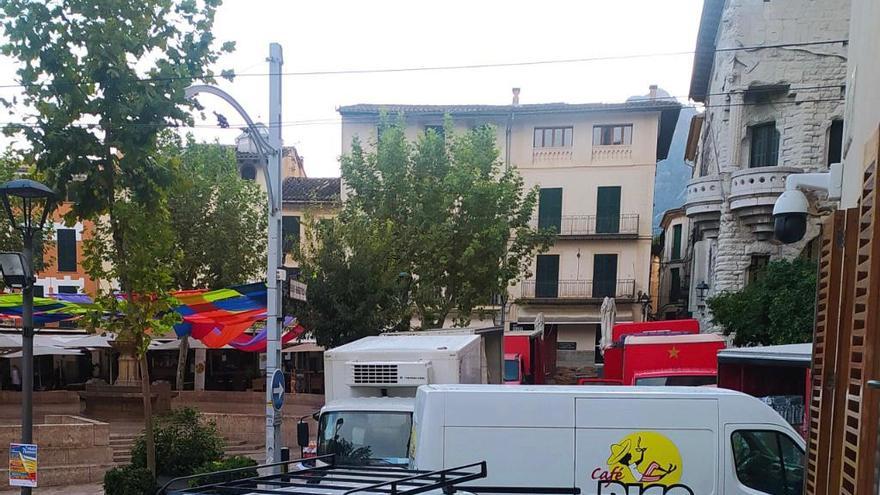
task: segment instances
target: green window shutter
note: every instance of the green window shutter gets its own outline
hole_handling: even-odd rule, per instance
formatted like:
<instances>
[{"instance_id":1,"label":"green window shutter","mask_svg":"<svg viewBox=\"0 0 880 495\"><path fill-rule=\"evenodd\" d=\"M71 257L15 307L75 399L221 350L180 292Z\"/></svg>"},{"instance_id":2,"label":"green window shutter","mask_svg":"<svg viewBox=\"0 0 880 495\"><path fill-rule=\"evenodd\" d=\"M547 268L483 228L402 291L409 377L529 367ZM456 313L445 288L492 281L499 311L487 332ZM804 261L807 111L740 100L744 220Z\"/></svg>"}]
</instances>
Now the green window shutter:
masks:
<instances>
[{"instance_id":1,"label":"green window shutter","mask_svg":"<svg viewBox=\"0 0 880 495\"><path fill-rule=\"evenodd\" d=\"M592 297L596 298L609 297L615 297L616 293L617 261L617 254L595 254L594 256Z\"/></svg>"},{"instance_id":2,"label":"green window shutter","mask_svg":"<svg viewBox=\"0 0 880 495\"><path fill-rule=\"evenodd\" d=\"M57 239L57 255L58 271L65 272L73 272L77 271L77 266L76 231L73 229L59 229L56 231Z\"/></svg>"},{"instance_id":3,"label":"green window shutter","mask_svg":"<svg viewBox=\"0 0 880 495\"><path fill-rule=\"evenodd\" d=\"M672 252L671 256L673 260L677 260L681 259L681 253L682 231L682 225L678 224L673 226L673 241Z\"/></svg>"},{"instance_id":4,"label":"green window shutter","mask_svg":"<svg viewBox=\"0 0 880 495\"><path fill-rule=\"evenodd\" d=\"M598 187L597 204L596 233L619 233L620 219L620 212L621 190L620 186Z\"/></svg>"},{"instance_id":5,"label":"green window shutter","mask_svg":"<svg viewBox=\"0 0 880 495\"><path fill-rule=\"evenodd\" d=\"M559 255L537 255L535 298L554 298L558 297L559 268Z\"/></svg>"},{"instance_id":6,"label":"green window shutter","mask_svg":"<svg viewBox=\"0 0 880 495\"><path fill-rule=\"evenodd\" d=\"M539 201L538 224L538 229L552 229L555 233L560 233L562 206L562 188L542 188L540 191Z\"/></svg>"},{"instance_id":7,"label":"green window shutter","mask_svg":"<svg viewBox=\"0 0 880 495\"><path fill-rule=\"evenodd\" d=\"M295 246L297 246L300 240L300 216L282 216L282 233L283 253L288 254L292 252Z\"/></svg>"}]
</instances>

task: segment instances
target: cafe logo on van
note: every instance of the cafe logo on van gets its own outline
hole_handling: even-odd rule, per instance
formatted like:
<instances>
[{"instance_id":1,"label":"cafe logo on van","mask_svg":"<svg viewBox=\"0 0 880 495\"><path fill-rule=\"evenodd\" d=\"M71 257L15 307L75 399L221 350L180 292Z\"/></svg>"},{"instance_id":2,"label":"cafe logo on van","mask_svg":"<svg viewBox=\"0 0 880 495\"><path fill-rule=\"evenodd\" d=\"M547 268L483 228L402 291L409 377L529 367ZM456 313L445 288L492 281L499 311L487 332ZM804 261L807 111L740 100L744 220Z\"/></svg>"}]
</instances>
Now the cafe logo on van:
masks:
<instances>
[{"instance_id":1,"label":"cafe logo on van","mask_svg":"<svg viewBox=\"0 0 880 495\"><path fill-rule=\"evenodd\" d=\"M679 483L682 475L682 458L677 446L664 435L651 431L638 431L630 434L609 446L609 454L605 466L595 467L590 477L598 483L598 495L695 495L689 487Z\"/></svg>"}]
</instances>

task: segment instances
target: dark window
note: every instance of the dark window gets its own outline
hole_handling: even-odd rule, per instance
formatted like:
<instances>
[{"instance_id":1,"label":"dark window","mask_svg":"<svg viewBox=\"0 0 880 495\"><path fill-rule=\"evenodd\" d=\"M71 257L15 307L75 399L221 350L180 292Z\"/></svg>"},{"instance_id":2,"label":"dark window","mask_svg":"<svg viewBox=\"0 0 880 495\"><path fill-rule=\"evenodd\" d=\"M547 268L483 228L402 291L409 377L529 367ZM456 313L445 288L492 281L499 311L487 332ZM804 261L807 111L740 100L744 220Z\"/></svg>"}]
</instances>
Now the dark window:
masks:
<instances>
[{"instance_id":1,"label":"dark window","mask_svg":"<svg viewBox=\"0 0 880 495\"><path fill-rule=\"evenodd\" d=\"M765 269L769 263L770 258L769 255L752 255L751 258L747 273L747 284L750 284L760 279L763 275Z\"/></svg>"},{"instance_id":2,"label":"dark window","mask_svg":"<svg viewBox=\"0 0 880 495\"><path fill-rule=\"evenodd\" d=\"M57 229L57 238L58 270L64 272L73 272L77 271L76 231L73 229Z\"/></svg>"},{"instance_id":3,"label":"dark window","mask_svg":"<svg viewBox=\"0 0 880 495\"><path fill-rule=\"evenodd\" d=\"M562 188L541 188L539 198L538 229L552 229L555 233L560 233L562 206Z\"/></svg>"},{"instance_id":4,"label":"dark window","mask_svg":"<svg viewBox=\"0 0 880 495\"><path fill-rule=\"evenodd\" d=\"M558 297L559 265L559 255L537 255L535 297L542 298L554 298Z\"/></svg>"},{"instance_id":5,"label":"dark window","mask_svg":"<svg viewBox=\"0 0 880 495\"><path fill-rule=\"evenodd\" d=\"M283 248L284 254L290 254L298 244L300 239L300 216L282 216L282 230Z\"/></svg>"},{"instance_id":6,"label":"dark window","mask_svg":"<svg viewBox=\"0 0 880 495\"><path fill-rule=\"evenodd\" d=\"M632 145L632 124L625 124L623 125L602 125L593 127L593 145L605 146L608 145Z\"/></svg>"},{"instance_id":7,"label":"dark window","mask_svg":"<svg viewBox=\"0 0 880 495\"><path fill-rule=\"evenodd\" d=\"M535 148L558 147L572 147L573 127L536 127L534 130L534 139L533 144Z\"/></svg>"},{"instance_id":8,"label":"dark window","mask_svg":"<svg viewBox=\"0 0 880 495\"><path fill-rule=\"evenodd\" d=\"M59 286L58 289L58 293L61 294L77 294L79 291L77 286Z\"/></svg>"},{"instance_id":9,"label":"dark window","mask_svg":"<svg viewBox=\"0 0 880 495\"><path fill-rule=\"evenodd\" d=\"M834 163L841 163L842 159L842 148L844 120L833 120L829 129L828 142L828 158L827 162L828 166Z\"/></svg>"},{"instance_id":10,"label":"dark window","mask_svg":"<svg viewBox=\"0 0 880 495\"><path fill-rule=\"evenodd\" d=\"M598 187L597 202L596 233L618 233L620 224L620 212L621 190L621 186L607 186L605 187Z\"/></svg>"},{"instance_id":11,"label":"dark window","mask_svg":"<svg viewBox=\"0 0 880 495\"><path fill-rule=\"evenodd\" d=\"M673 226L673 241L671 257L672 260L681 260L682 224L678 224Z\"/></svg>"},{"instance_id":12,"label":"dark window","mask_svg":"<svg viewBox=\"0 0 880 495\"><path fill-rule=\"evenodd\" d=\"M670 300L675 303L681 299L681 285L680 268L672 268L670 271Z\"/></svg>"},{"instance_id":13,"label":"dark window","mask_svg":"<svg viewBox=\"0 0 880 495\"><path fill-rule=\"evenodd\" d=\"M776 431L741 430L732 433L731 440L737 478L745 486L769 495L798 495L802 494L803 474L803 460L804 452L788 436Z\"/></svg>"},{"instance_id":14,"label":"dark window","mask_svg":"<svg viewBox=\"0 0 880 495\"><path fill-rule=\"evenodd\" d=\"M33 289L33 293L34 297L44 297L45 292L44 291L44 286L40 285L34 285Z\"/></svg>"},{"instance_id":15,"label":"dark window","mask_svg":"<svg viewBox=\"0 0 880 495\"><path fill-rule=\"evenodd\" d=\"M596 298L611 297L616 297L617 254L594 254L592 297Z\"/></svg>"},{"instance_id":16,"label":"dark window","mask_svg":"<svg viewBox=\"0 0 880 495\"><path fill-rule=\"evenodd\" d=\"M711 376L697 376L673 376L653 377L637 378L634 385L641 386L691 386L695 387L717 385L717 377L713 375Z\"/></svg>"},{"instance_id":17,"label":"dark window","mask_svg":"<svg viewBox=\"0 0 880 495\"><path fill-rule=\"evenodd\" d=\"M764 124L757 125L749 127L751 139L749 168L761 167L777 166L779 135L774 122Z\"/></svg>"},{"instance_id":18,"label":"dark window","mask_svg":"<svg viewBox=\"0 0 880 495\"><path fill-rule=\"evenodd\" d=\"M256 179L256 168L251 165L243 165L240 170L240 174L242 179L252 181Z\"/></svg>"},{"instance_id":19,"label":"dark window","mask_svg":"<svg viewBox=\"0 0 880 495\"><path fill-rule=\"evenodd\" d=\"M436 135L442 139L445 139L445 129L443 125L425 125L425 131L427 135L432 130Z\"/></svg>"}]
</instances>

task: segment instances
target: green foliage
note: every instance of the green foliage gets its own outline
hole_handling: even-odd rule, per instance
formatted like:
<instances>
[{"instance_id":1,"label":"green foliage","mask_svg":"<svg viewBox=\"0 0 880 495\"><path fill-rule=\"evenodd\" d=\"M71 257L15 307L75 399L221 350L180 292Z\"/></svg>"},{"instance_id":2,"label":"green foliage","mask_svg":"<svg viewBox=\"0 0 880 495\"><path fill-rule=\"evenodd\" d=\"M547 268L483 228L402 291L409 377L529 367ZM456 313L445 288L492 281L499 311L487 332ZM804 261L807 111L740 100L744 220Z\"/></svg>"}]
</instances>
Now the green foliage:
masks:
<instances>
[{"instance_id":1,"label":"green foliage","mask_svg":"<svg viewBox=\"0 0 880 495\"><path fill-rule=\"evenodd\" d=\"M232 456L220 460L208 462L199 467L193 474L210 473L226 470L244 468L258 465L257 461L245 456ZM228 482L246 478L255 477L258 475L256 469L255 469L220 475L196 478L190 481L189 486L194 487L205 484L211 483Z\"/></svg>"},{"instance_id":2,"label":"green foliage","mask_svg":"<svg viewBox=\"0 0 880 495\"><path fill-rule=\"evenodd\" d=\"M739 345L768 345L811 342L813 333L816 291L816 264L810 261L798 259L791 261L773 261L765 268L758 279L737 293L724 293L706 300L713 315L713 322L723 326L726 334L735 333L734 344Z\"/></svg>"},{"instance_id":3,"label":"green foliage","mask_svg":"<svg viewBox=\"0 0 880 495\"><path fill-rule=\"evenodd\" d=\"M28 178L40 181L41 177L33 170L22 166L22 162L9 151L0 156L0 184L18 178ZM4 210L0 209L0 251L10 251L21 252L23 247L23 240L20 232L13 229ZM40 236L35 239L34 256L34 265L36 270L40 271L53 260L46 258L45 252L52 244L52 225L49 221Z\"/></svg>"},{"instance_id":4,"label":"green foliage","mask_svg":"<svg viewBox=\"0 0 880 495\"><path fill-rule=\"evenodd\" d=\"M351 466L364 465L368 465L374 461L372 452L370 446L364 446L355 448L353 444L343 438L335 438L328 441L326 451L326 453L336 455L335 459L338 464Z\"/></svg>"},{"instance_id":5,"label":"green foliage","mask_svg":"<svg viewBox=\"0 0 880 495\"><path fill-rule=\"evenodd\" d=\"M153 418L157 464L157 474L171 476L185 476L198 473L198 469L208 463L220 460L223 454L223 439L213 422L203 420L196 410L189 408L175 409L167 415ZM132 465L139 467L146 467L146 456L145 439L142 434L136 441L132 449Z\"/></svg>"},{"instance_id":6,"label":"green foliage","mask_svg":"<svg viewBox=\"0 0 880 495\"><path fill-rule=\"evenodd\" d=\"M467 325L471 315L527 272L535 253L548 248L553 234L535 230L529 223L537 202L537 189L527 190L515 168L505 170L498 158L495 129L485 126L455 135L450 121L443 135L430 131L413 143L406 140L402 120L385 120L375 151L366 149L355 139L350 154L342 158L342 174L349 194L341 215L323 226L306 223L307 231L318 231L305 242L298 256L309 287L309 303L302 318L323 345L333 345L393 327L408 328L410 307L425 328L441 326L447 316L454 313L456 325ZM372 314L367 321L351 321Z\"/></svg>"},{"instance_id":7,"label":"green foliage","mask_svg":"<svg viewBox=\"0 0 880 495\"><path fill-rule=\"evenodd\" d=\"M175 177L169 193L168 201L177 254L173 270L175 287L185 289L205 287L214 289L244 283L260 273L265 261L267 222L266 213L266 196L255 182L243 180L238 175L235 153L232 148L215 143L196 143L192 136L187 136L185 144L175 137L169 137L162 148L162 159L174 163Z\"/></svg>"},{"instance_id":8,"label":"green foliage","mask_svg":"<svg viewBox=\"0 0 880 495\"><path fill-rule=\"evenodd\" d=\"M132 465L126 465L108 470L105 474L103 482L104 493L107 495L154 495L158 488L154 479L149 470L143 467L139 467Z\"/></svg>"}]
</instances>

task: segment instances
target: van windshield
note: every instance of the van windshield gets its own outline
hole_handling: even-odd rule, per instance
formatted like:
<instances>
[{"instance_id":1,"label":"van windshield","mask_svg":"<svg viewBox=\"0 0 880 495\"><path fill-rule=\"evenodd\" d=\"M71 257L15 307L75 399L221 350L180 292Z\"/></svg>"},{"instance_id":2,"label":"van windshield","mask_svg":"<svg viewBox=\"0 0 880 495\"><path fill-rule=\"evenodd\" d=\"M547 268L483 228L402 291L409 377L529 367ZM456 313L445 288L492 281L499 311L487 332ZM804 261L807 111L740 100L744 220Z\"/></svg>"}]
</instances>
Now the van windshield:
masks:
<instances>
[{"instance_id":1,"label":"van windshield","mask_svg":"<svg viewBox=\"0 0 880 495\"><path fill-rule=\"evenodd\" d=\"M636 386L700 386L715 385L717 382L717 377L713 375L694 375L692 376L667 376L653 377L637 378L635 382Z\"/></svg>"},{"instance_id":2,"label":"van windshield","mask_svg":"<svg viewBox=\"0 0 880 495\"><path fill-rule=\"evenodd\" d=\"M515 359L506 359L504 366L504 382L516 381L520 379L519 374L519 361Z\"/></svg>"},{"instance_id":3,"label":"van windshield","mask_svg":"<svg viewBox=\"0 0 880 495\"><path fill-rule=\"evenodd\" d=\"M317 442L318 455L337 454L336 462L349 465L384 464L404 465L408 463L408 452L410 435L412 424L412 414L408 412L398 412L378 411L374 412L354 411L327 412L321 416Z\"/></svg>"}]
</instances>

